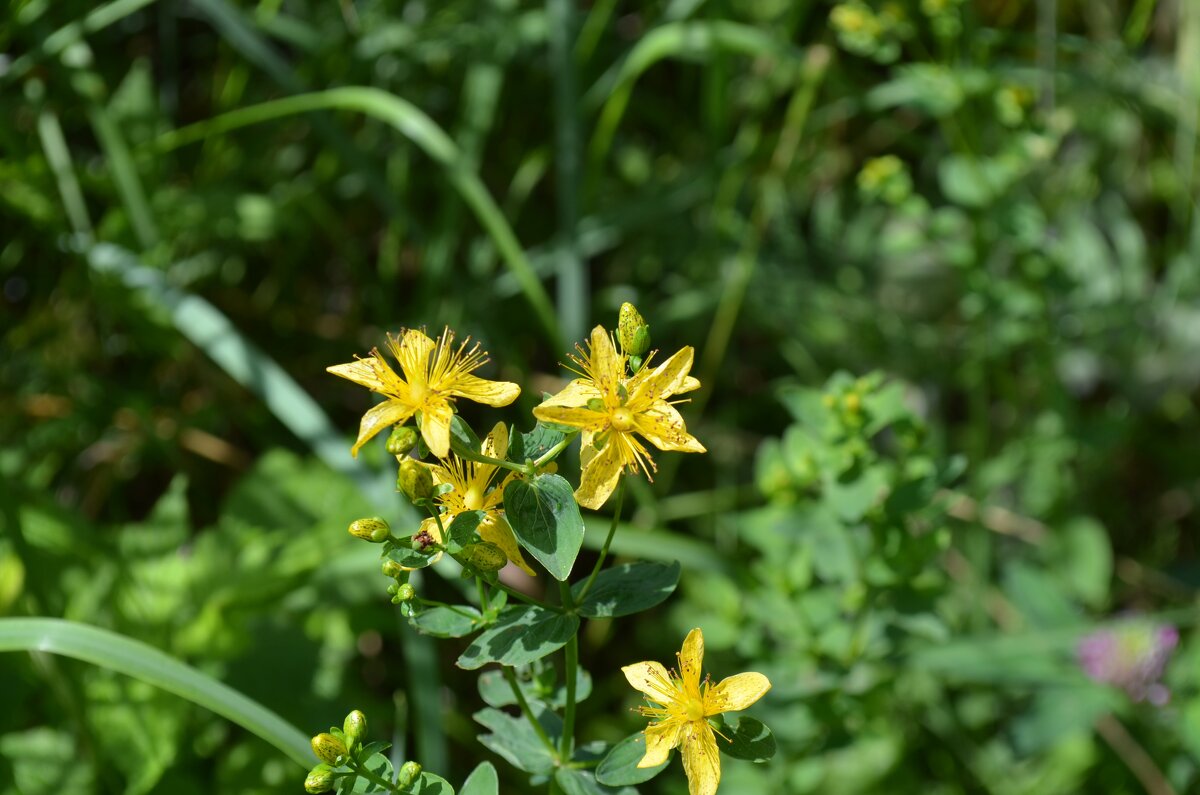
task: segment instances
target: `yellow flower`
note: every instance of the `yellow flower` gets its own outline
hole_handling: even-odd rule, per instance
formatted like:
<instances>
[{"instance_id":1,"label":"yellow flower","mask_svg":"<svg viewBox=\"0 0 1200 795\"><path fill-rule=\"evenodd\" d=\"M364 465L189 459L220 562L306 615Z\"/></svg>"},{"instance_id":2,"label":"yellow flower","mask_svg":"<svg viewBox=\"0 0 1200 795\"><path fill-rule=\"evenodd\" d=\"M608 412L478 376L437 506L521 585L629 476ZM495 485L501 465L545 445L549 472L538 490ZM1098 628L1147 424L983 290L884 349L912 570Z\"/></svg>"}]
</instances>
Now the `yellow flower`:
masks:
<instances>
[{"instance_id":1,"label":"yellow flower","mask_svg":"<svg viewBox=\"0 0 1200 795\"><path fill-rule=\"evenodd\" d=\"M388 426L405 422L417 412L421 412L421 431L428 448L439 458L445 458L450 450L449 434L454 398L461 397L496 407L511 404L520 393L520 387L515 383L484 380L469 374L488 360L478 343L468 349L469 338L454 349L454 334L446 327L437 343L418 330L406 330L398 338L388 335L388 348L400 366L403 376L398 375L375 348L370 357L326 368L329 372L369 388L388 398L365 413L352 452L355 456L362 445Z\"/></svg>"},{"instance_id":2,"label":"yellow flower","mask_svg":"<svg viewBox=\"0 0 1200 795\"><path fill-rule=\"evenodd\" d=\"M463 460L453 455L442 464L431 466L435 484L449 484L452 488L435 498L444 509L441 517L442 525L447 529L459 513L478 510L486 514L476 529L481 538L500 547L508 559L531 576L537 575L524 558L514 534L506 519L501 506L504 488L516 474L510 471L507 477L495 478L500 470L499 466ZM481 453L489 457L503 459L507 453L508 437L506 426L498 422L481 444ZM439 544L443 541L436 520L431 517L423 520L420 530L428 532Z\"/></svg>"},{"instance_id":3,"label":"yellow flower","mask_svg":"<svg viewBox=\"0 0 1200 795\"><path fill-rule=\"evenodd\" d=\"M667 761L670 750L680 747L690 795L713 795L717 791L720 779L720 762L714 731L705 718L726 712L743 710L758 701L772 686L761 673L748 672L729 677L714 686L707 678L702 682L700 677L705 643L701 630L697 627L689 633L677 658L680 673L670 672L661 664L653 661L637 663L622 669L630 684L645 695L652 706L639 708L640 713L655 720L644 731L647 750L638 768L656 767Z\"/></svg>"},{"instance_id":4,"label":"yellow flower","mask_svg":"<svg viewBox=\"0 0 1200 795\"><path fill-rule=\"evenodd\" d=\"M581 461L583 472L575 496L581 506L598 510L615 488L623 468L635 473L639 468L650 478L656 467L646 448L633 434L638 434L661 450L702 453L707 451L701 443L687 432L684 420L667 398L699 388L699 381L688 375L695 351L689 346L682 349L656 368L650 369L651 354L636 375L627 379L626 355L618 353L609 333L599 325L592 330L588 353L577 347L580 356L570 356L582 376L532 411L540 421L581 429L582 433Z\"/></svg>"}]
</instances>

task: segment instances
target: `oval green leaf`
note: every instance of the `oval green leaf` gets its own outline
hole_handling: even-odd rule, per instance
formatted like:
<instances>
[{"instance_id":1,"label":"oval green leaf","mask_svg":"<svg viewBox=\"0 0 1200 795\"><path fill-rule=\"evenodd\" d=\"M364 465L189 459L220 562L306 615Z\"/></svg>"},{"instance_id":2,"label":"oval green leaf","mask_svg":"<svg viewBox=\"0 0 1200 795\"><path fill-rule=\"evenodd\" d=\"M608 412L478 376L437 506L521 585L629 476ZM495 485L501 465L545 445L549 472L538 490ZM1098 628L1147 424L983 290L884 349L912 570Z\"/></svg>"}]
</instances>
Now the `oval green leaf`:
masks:
<instances>
[{"instance_id":1,"label":"oval green leaf","mask_svg":"<svg viewBox=\"0 0 1200 795\"><path fill-rule=\"evenodd\" d=\"M610 786L636 785L651 780L668 766L670 759L658 766L643 768L636 767L646 753L645 736L641 731L626 738L613 747L600 763L596 770L596 778L600 783Z\"/></svg>"},{"instance_id":2,"label":"oval green leaf","mask_svg":"<svg viewBox=\"0 0 1200 795\"><path fill-rule=\"evenodd\" d=\"M726 721L724 716L720 716L721 725L717 730L716 742L721 752L735 758L755 762L766 762L776 754L776 742L770 729L760 721L748 716L741 716L733 723Z\"/></svg>"},{"instance_id":3,"label":"oval green leaf","mask_svg":"<svg viewBox=\"0 0 1200 795\"><path fill-rule=\"evenodd\" d=\"M645 610L660 604L674 591L679 579L681 568L677 561L670 564L644 562L635 562L614 567L603 571L598 575L580 603L579 601L585 582L576 583L572 588L581 615L590 618L607 618L625 616Z\"/></svg>"},{"instance_id":4,"label":"oval green leaf","mask_svg":"<svg viewBox=\"0 0 1200 795\"><path fill-rule=\"evenodd\" d=\"M580 621L576 615L566 615L540 607L522 605L504 608L494 625L479 635L458 659L456 665L472 671L492 662L513 666L527 664L553 653L573 637Z\"/></svg>"},{"instance_id":5,"label":"oval green leaf","mask_svg":"<svg viewBox=\"0 0 1200 795\"><path fill-rule=\"evenodd\" d=\"M489 762L483 762L471 773L459 791L459 795L498 795L499 789L498 777L495 767Z\"/></svg>"},{"instance_id":6,"label":"oval green leaf","mask_svg":"<svg viewBox=\"0 0 1200 795\"><path fill-rule=\"evenodd\" d=\"M584 532L584 523L570 485L564 478L555 474L543 474L532 478L514 479L504 490L504 502L507 519L521 545L542 564L551 575L560 581L567 581L582 544Z\"/></svg>"},{"instance_id":7,"label":"oval green leaf","mask_svg":"<svg viewBox=\"0 0 1200 795\"><path fill-rule=\"evenodd\" d=\"M423 611L410 619L410 624L421 633L441 638L463 637L483 627L484 619L477 609L462 605L452 607L437 606Z\"/></svg>"}]
</instances>

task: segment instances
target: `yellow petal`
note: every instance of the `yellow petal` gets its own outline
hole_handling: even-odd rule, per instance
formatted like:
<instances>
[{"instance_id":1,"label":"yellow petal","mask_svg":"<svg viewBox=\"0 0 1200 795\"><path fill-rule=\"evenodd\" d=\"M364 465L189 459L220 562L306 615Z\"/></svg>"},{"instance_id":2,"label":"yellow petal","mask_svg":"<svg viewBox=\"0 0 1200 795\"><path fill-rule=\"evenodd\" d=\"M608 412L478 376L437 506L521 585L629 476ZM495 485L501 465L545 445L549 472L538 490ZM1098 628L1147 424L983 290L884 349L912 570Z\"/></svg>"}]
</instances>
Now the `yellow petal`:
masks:
<instances>
[{"instance_id":1,"label":"yellow petal","mask_svg":"<svg viewBox=\"0 0 1200 795\"><path fill-rule=\"evenodd\" d=\"M587 467L582 471L580 485L574 494L579 505L594 510L599 509L615 489L624 463L620 453L621 446L615 443L616 440L610 438L605 447L589 460Z\"/></svg>"},{"instance_id":2,"label":"yellow petal","mask_svg":"<svg viewBox=\"0 0 1200 795\"><path fill-rule=\"evenodd\" d=\"M356 457L359 449L368 441L381 431L397 423L405 422L414 413L412 408L403 402L396 400L388 400L375 406L364 414L361 420L357 439L352 448L352 455Z\"/></svg>"},{"instance_id":3,"label":"yellow petal","mask_svg":"<svg viewBox=\"0 0 1200 795\"><path fill-rule=\"evenodd\" d=\"M443 387L449 394L465 398L475 402L497 407L505 406L513 402L520 395L520 387L516 383L497 381L490 381L467 374L457 375L449 384Z\"/></svg>"},{"instance_id":4,"label":"yellow petal","mask_svg":"<svg viewBox=\"0 0 1200 795\"><path fill-rule=\"evenodd\" d=\"M581 433L580 462L580 467L581 471L587 468L592 460L599 451L595 448L595 432L585 430Z\"/></svg>"},{"instance_id":5,"label":"yellow petal","mask_svg":"<svg viewBox=\"0 0 1200 795\"><path fill-rule=\"evenodd\" d=\"M506 457L508 446L508 429L505 423L501 422L497 422L493 428L484 439L481 446L481 453L487 456L502 459Z\"/></svg>"},{"instance_id":6,"label":"yellow petal","mask_svg":"<svg viewBox=\"0 0 1200 795\"><path fill-rule=\"evenodd\" d=\"M766 676L756 672L746 672L726 678L705 693L704 704L705 715L714 715L726 712L744 710L756 702L772 687Z\"/></svg>"},{"instance_id":7,"label":"yellow petal","mask_svg":"<svg viewBox=\"0 0 1200 795\"><path fill-rule=\"evenodd\" d=\"M679 656L680 674L685 684L694 684L698 688L704 653L704 641L701 629L695 627L686 637Z\"/></svg>"},{"instance_id":8,"label":"yellow petal","mask_svg":"<svg viewBox=\"0 0 1200 795\"><path fill-rule=\"evenodd\" d=\"M694 348L687 346L676 353L660 365L640 383L634 393L630 395L629 404L636 406L644 402L652 402L675 394L683 388L694 358Z\"/></svg>"},{"instance_id":9,"label":"yellow petal","mask_svg":"<svg viewBox=\"0 0 1200 795\"><path fill-rule=\"evenodd\" d=\"M625 358L618 354L608 331L598 325L591 331L589 357L591 374L596 386L605 395L616 394L618 384L625 374Z\"/></svg>"},{"instance_id":10,"label":"yellow petal","mask_svg":"<svg viewBox=\"0 0 1200 795\"><path fill-rule=\"evenodd\" d=\"M346 379L375 391L382 391L386 388L386 384L379 374L379 367L390 369L386 363L373 357L367 357L350 362L327 367L327 372Z\"/></svg>"},{"instance_id":11,"label":"yellow petal","mask_svg":"<svg viewBox=\"0 0 1200 795\"><path fill-rule=\"evenodd\" d=\"M666 723L650 724L644 731L646 747L646 753L636 766L639 768L648 768L660 765L667 761L671 750L679 744L682 724L672 722Z\"/></svg>"},{"instance_id":12,"label":"yellow petal","mask_svg":"<svg viewBox=\"0 0 1200 795\"><path fill-rule=\"evenodd\" d=\"M659 400L647 409L635 415L636 431L661 450L700 453L706 452L706 448L694 437L687 433L683 418L673 406L664 400Z\"/></svg>"},{"instance_id":13,"label":"yellow petal","mask_svg":"<svg viewBox=\"0 0 1200 795\"><path fill-rule=\"evenodd\" d=\"M688 375L683 380L682 385L673 394L682 394L700 389L701 382L693 376Z\"/></svg>"},{"instance_id":14,"label":"yellow petal","mask_svg":"<svg viewBox=\"0 0 1200 795\"><path fill-rule=\"evenodd\" d=\"M606 413L592 411L584 407L575 408L562 406L550 405L545 403L533 409L533 414L535 418L544 422L549 422L585 430L598 431L607 427L609 421Z\"/></svg>"},{"instance_id":15,"label":"yellow petal","mask_svg":"<svg viewBox=\"0 0 1200 795\"><path fill-rule=\"evenodd\" d=\"M414 384L426 385L428 377L428 363L430 355L437 344L420 330L408 329L398 338L389 337L388 347L398 362L407 380Z\"/></svg>"},{"instance_id":16,"label":"yellow petal","mask_svg":"<svg viewBox=\"0 0 1200 795\"><path fill-rule=\"evenodd\" d=\"M689 781L689 795L716 795L721 775L718 749L712 729L704 721L693 721L686 724L682 732L681 752L683 760L684 769Z\"/></svg>"},{"instance_id":17,"label":"yellow petal","mask_svg":"<svg viewBox=\"0 0 1200 795\"><path fill-rule=\"evenodd\" d=\"M421 427L422 435L431 452L438 458L446 458L449 452L450 442L450 426L453 414L450 404L444 400L431 400L426 402L422 410Z\"/></svg>"},{"instance_id":18,"label":"yellow petal","mask_svg":"<svg viewBox=\"0 0 1200 795\"><path fill-rule=\"evenodd\" d=\"M589 379L580 378L569 382L561 391L544 401L542 405L548 405L574 407L580 407L585 406L589 400L602 397L601 393L594 383Z\"/></svg>"},{"instance_id":19,"label":"yellow petal","mask_svg":"<svg viewBox=\"0 0 1200 795\"><path fill-rule=\"evenodd\" d=\"M481 538L485 541L495 544L501 548L509 560L531 576L536 576L536 572L531 568L523 557L519 545L511 528L504 517L496 513L488 512L478 526L477 530Z\"/></svg>"},{"instance_id":20,"label":"yellow petal","mask_svg":"<svg viewBox=\"0 0 1200 795\"><path fill-rule=\"evenodd\" d=\"M659 704L666 705L675 701L678 697L678 691L667 670L662 664L654 661L645 661L622 667L622 671L631 686Z\"/></svg>"}]
</instances>

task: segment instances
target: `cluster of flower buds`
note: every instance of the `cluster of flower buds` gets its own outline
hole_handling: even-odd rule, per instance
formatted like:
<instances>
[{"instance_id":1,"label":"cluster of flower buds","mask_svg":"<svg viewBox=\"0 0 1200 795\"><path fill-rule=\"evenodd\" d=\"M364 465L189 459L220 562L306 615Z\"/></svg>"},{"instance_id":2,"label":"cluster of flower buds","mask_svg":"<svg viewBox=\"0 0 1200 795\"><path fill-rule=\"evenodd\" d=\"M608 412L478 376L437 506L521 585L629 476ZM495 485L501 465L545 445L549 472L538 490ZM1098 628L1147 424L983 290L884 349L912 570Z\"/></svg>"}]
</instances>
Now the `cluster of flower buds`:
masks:
<instances>
[{"instance_id":1,"label":"cluster of flower buds","mask_svg":"<svg viewBox=\"0 0 1200 795\"><path fill-rule=\"evenodd\" d=\"M358 710L354 710L346 716L341 730L332 727L329 732L323 732L311 738L311 746L320 763L311 769L305 781L305 791L314 794L327 792L333 789L338 774L335 768L346 763L354 749L359 746L366 734L367 726L365 714Z\"/></svg>"},{"instance_id":2,"label":"cluster of flower buds","mask_svg":"<svg viewBox=\"0 0 1200 795\"><path fill-rule=\"evenodd\" d=\"M1159 625L1143 621L1131 621L1119 626L1099 630L1084 637L1077 646L1077 654L1080 665L1086 675L1092 680L1121 688L1136 702L1146 701L1157 706L1165 704L1169 698L1169 691L1160 681L1168 661L1179 640L1178 629L1169 625Z\"/></svg>"}]
</instances>

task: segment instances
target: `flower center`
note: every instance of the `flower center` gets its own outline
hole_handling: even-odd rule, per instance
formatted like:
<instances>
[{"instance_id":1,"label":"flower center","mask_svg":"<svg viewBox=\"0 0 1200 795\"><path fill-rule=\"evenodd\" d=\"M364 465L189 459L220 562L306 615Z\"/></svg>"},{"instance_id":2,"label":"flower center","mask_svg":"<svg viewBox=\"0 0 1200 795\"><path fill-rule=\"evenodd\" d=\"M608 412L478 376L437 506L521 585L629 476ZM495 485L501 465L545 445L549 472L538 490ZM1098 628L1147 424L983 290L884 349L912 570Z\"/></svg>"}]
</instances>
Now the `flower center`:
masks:
<instances>
[{"instance_id":1,"label":"flower center","mask_svg":"<svg viewBox=\"0 0 1200 795\"><path fill-rule=\"evenodd\" d=\"M611 424L614 429L619 432L624 432L629 430L633 427L634 421L634 416L628 408L622 407L614 410L611 415Z\"/></svg>"},{"instance_id":2,"label":"flower center","mask_svg":"<svg viewBox=\"0 0 1200 795\"><path fill-rule=\"evenodd\" d=\"M686 701L686 713L688 721L701 721L704 717L704 708L701 700L693 698Z\"/></svg>"},{"instance_id":3,"label":"flower center","mask_svg":"<svg viewBox=\"0 0 1200 795\"><path fill-rule=\"evenodd\" d=\"M463 499L465 509L469 511L479 510L482 506L483 498L480 487L475 486L468 489Z\"/></svg>"}]
</instances>

